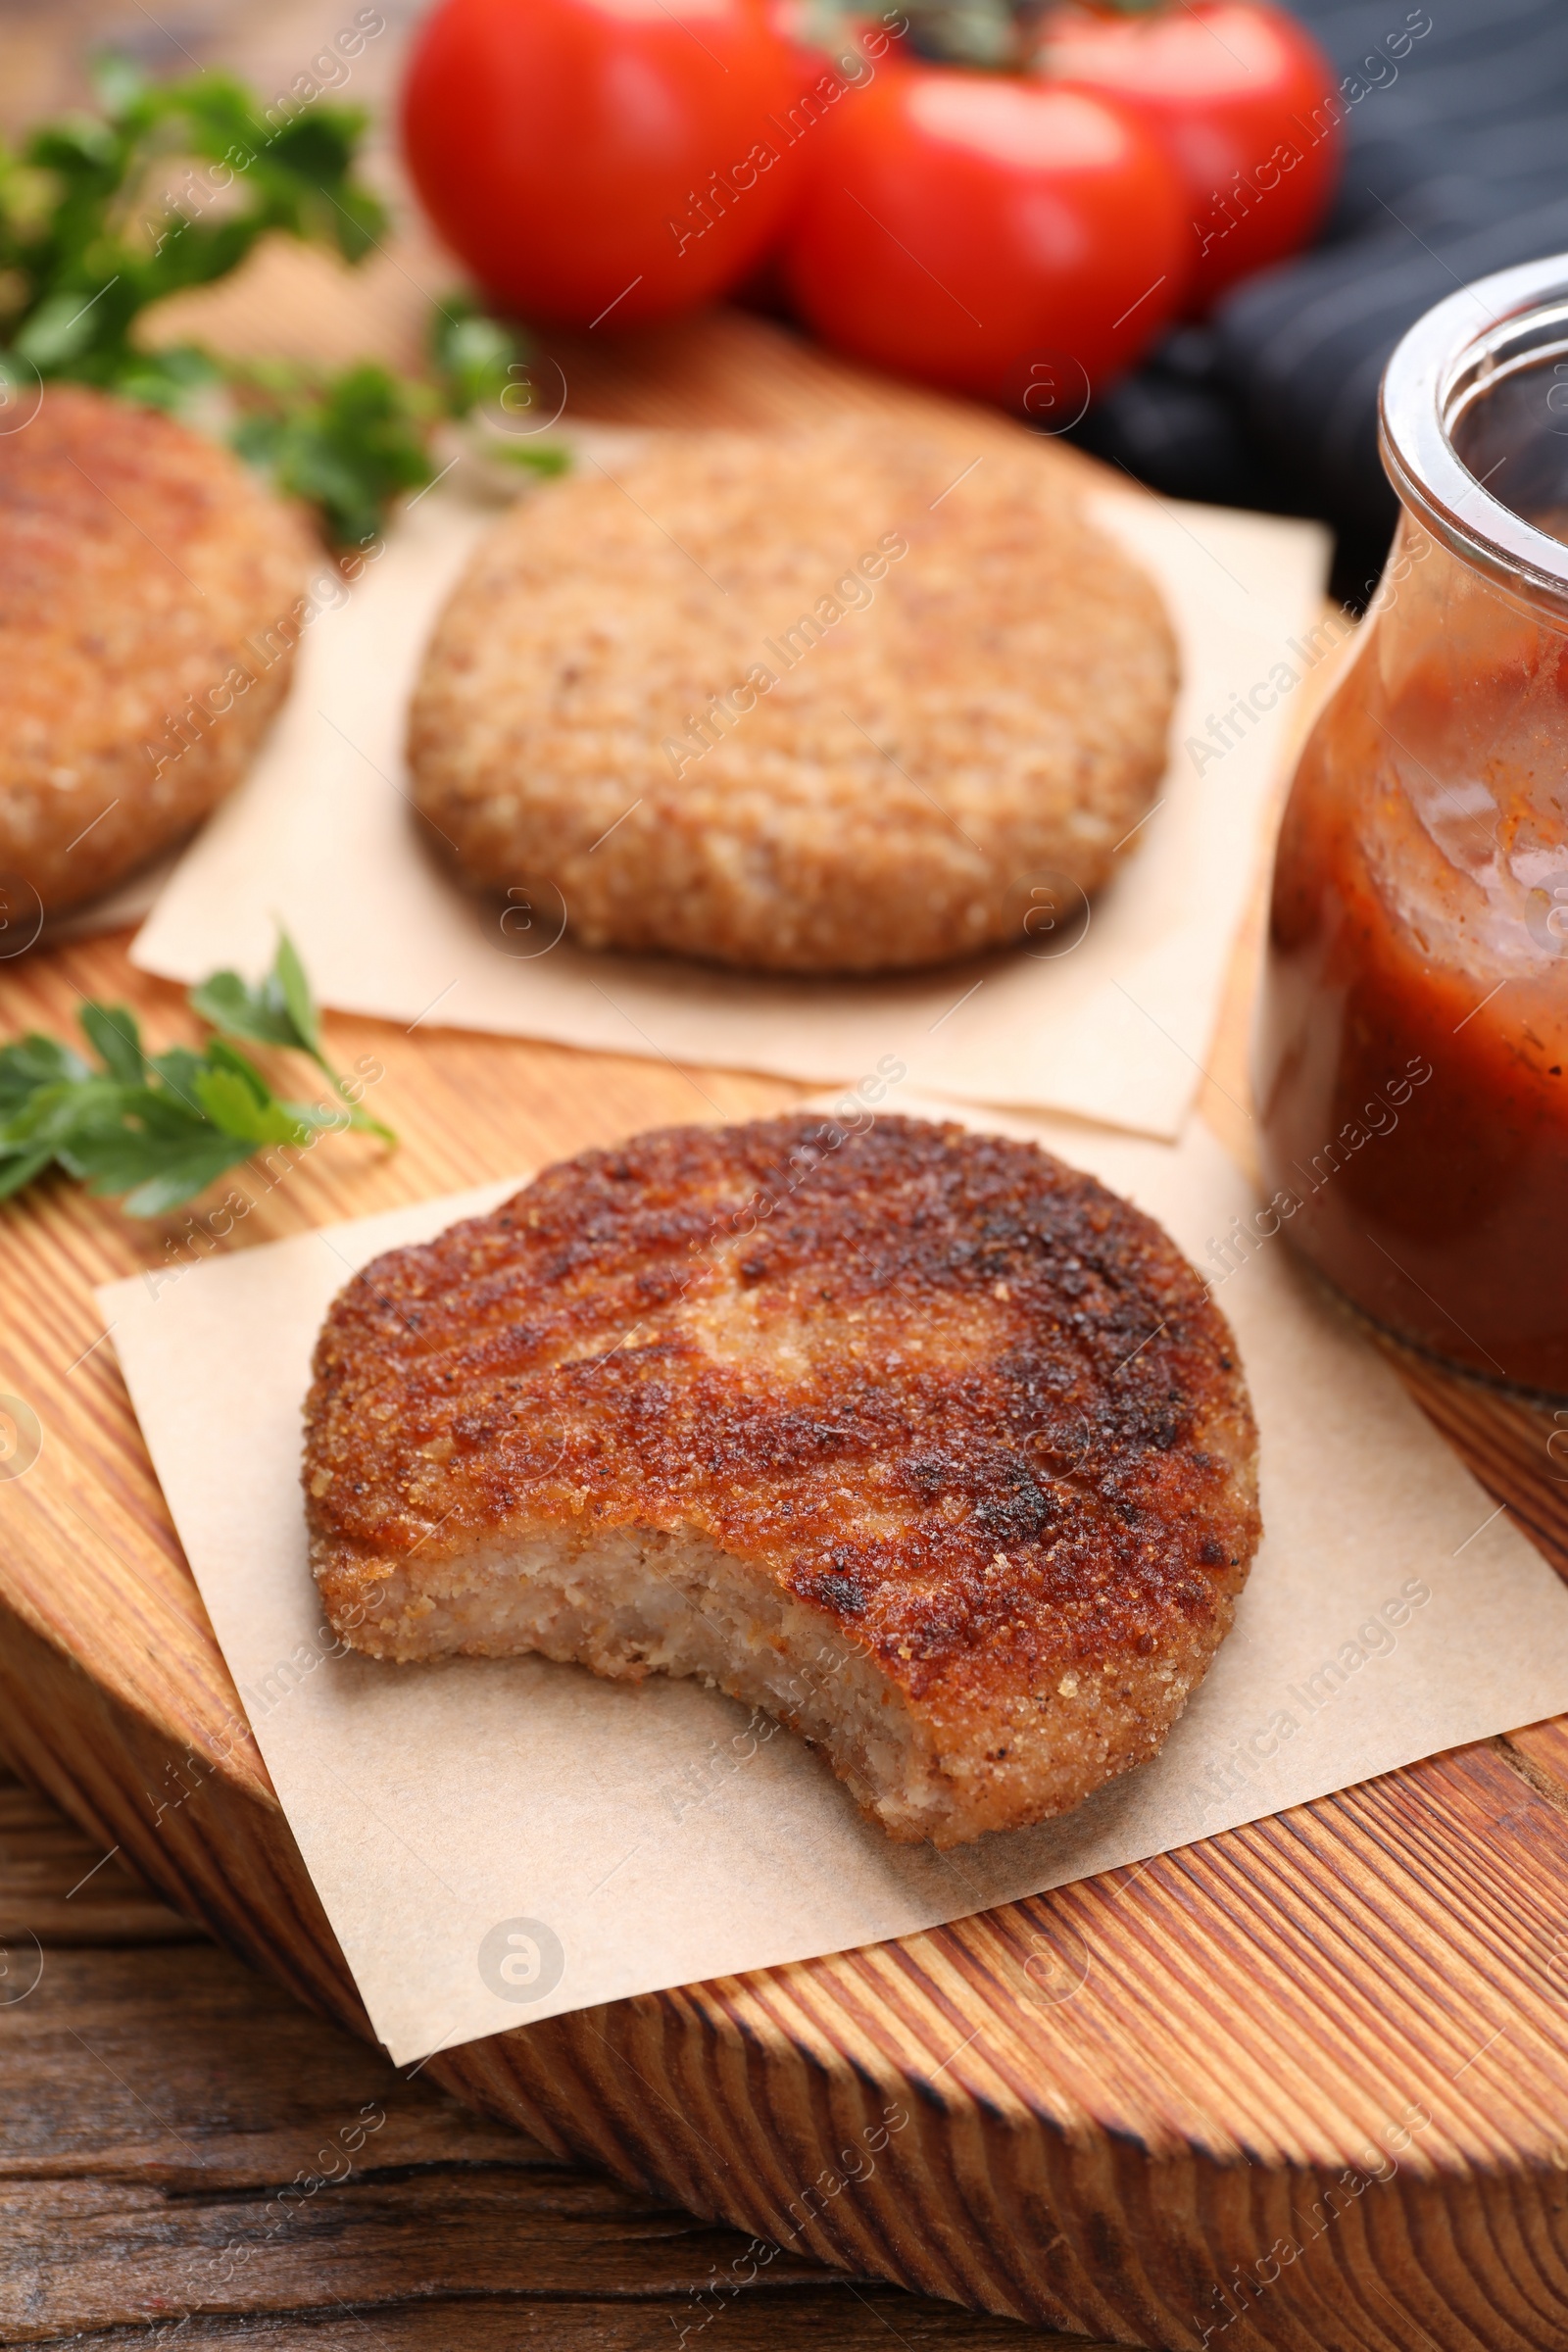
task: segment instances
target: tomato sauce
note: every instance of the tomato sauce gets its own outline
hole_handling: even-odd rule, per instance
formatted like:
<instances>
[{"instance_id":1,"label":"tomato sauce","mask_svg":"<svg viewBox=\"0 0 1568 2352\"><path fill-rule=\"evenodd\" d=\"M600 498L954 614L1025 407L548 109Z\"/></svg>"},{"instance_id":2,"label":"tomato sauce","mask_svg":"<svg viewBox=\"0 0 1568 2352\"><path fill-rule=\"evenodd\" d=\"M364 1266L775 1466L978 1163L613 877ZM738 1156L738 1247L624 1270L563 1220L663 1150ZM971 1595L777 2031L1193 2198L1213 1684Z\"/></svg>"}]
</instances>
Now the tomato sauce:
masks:
<instances>
[{"instance_id":1,"label":"tomato sauce","mask_svg":"<svg viewBox=\"0 0 1568 2352\"><path fill-rule=\"evenodd\" d=\"M1441 551L1407 600L1417 610L1383 613L1303 752L1282 828L1273 889L1257 1070L1266 1182L1292 1240L1331 1282L1379 1322L1430 1351L1491 1378L1568 1396L1568 641L1496 599L1467 595L1458 564Z\"/></svg>"}]
</instances>

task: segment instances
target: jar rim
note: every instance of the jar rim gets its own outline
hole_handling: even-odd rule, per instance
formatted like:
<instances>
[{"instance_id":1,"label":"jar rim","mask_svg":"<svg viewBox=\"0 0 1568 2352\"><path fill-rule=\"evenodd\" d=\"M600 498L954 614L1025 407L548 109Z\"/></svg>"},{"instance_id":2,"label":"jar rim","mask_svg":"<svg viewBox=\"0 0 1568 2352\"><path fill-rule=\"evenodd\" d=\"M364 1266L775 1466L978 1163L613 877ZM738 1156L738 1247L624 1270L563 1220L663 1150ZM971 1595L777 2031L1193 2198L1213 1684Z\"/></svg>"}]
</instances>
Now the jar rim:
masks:
<instances>
[{"instance_id":1,"label":"jar rim","mask_svg":"<svg viewBox=\"0 0 1568 2352\"><path fill-rule=\"evenodd\" d=\"M1465 414L1508 376L1559 357L1568 364L1568 254L1560 254L1490 274L1461 288L1426 313L1402 337L1385 368L1380 397L1380 448L1385 469L1401 502L1459 558L1508 587L1527 589L1568 612L1568 544L1525 519L1488 488L1459 456L1452 435Z\"/></svg>"}]
</instances>

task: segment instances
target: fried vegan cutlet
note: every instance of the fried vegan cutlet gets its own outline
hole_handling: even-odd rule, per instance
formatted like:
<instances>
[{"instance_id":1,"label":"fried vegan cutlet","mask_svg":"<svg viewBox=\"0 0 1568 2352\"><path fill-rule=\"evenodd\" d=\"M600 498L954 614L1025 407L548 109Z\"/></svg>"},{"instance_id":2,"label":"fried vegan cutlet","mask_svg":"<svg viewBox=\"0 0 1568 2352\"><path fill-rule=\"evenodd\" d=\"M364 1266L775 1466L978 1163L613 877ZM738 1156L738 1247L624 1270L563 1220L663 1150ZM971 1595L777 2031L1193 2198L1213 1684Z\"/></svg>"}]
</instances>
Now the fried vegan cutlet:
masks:
<instances>
[{"instance_id":1,"label":"fried vegan cutlet","mask_svg":"<svg viewBox=\"0 0 1568 2352\"><path fill-rule=\"evenodd\" d=\"M1006 943L1104 884L1163 772L1178 660L1156 588L1082 511L1060 454L1020 433L1017 447L919 440L862 418L796 437L669 432L612 477L594 466L521 503L480 549L438 622L411 709L410 760L416 797L478 888L559 891L573 935L586 947L663 952L774 972L875 971L923 965Z\"/></svg>"},{"instance_id":2,"label":"fried vegan cutlet","mask_svg":"<svg viewBox=\"0 0 1568 2352\"><path fill-rule=\"evenodd\" d=\"M239 781L287 685L311 548L305 526L226 451L160 413L74 384L49 382L32 421L0 436L0 878L33 893L49 914L99 895L182 836Z\"/></svg>"},{"instance_id":3,"label":"fried vegan cutlet","mask_svg":"<svg viewBox=\"0 0 1568 2352\"><path fill-rule=\"evenodd\" d=\"M613 1677L695 1674L817 1742L856 1797L894 1838L950 1844L1054 1816L1157 1749L1227 1631L1259 1536L1253 1417L1229 1328L1185 1258L1147 1214L1032 1145L895 1116L855 1134L802 1112L738 1127L664 1129L553 1167L499 1209L368 1265L333 1301L317 1348L304 1466L315 1569L329 1620L356 1648L388 1661L537 1650Z\"/></svg>"}]
</instances>

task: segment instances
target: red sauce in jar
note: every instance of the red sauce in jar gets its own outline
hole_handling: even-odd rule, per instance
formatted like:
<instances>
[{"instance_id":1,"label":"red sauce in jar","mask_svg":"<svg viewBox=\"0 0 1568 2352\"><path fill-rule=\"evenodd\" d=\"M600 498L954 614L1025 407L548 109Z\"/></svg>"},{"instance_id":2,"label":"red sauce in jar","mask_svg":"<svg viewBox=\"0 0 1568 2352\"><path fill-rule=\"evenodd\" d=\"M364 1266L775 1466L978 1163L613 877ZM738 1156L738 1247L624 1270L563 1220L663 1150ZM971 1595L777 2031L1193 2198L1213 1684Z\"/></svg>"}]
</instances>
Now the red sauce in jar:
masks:
<instances>
[{"instance_id":1,"label":"red sauce in jar","mask_svg":"<svg viewBox=\"0 0 1568 2352\"><path fill-rule=\"evenodd\" d=\"M1385 615L1308 741L1291 794L1277 855L1257 1057L1265 1179L1292 1241L1359 1307L1417 1345L1492 1378L1568 1396L1568 641L1503 612L1488 647L1472 602L1450 641L1444 630L1443 557L1416 594L1426 617Z\"/></svg>"},{"instance_id":2,"label":"red sauce in jar","mask_svg":"<svg viewBox=\"0 0 1568 2352\"><path fill-rule=\"evenodd\" d=\"M1568 260L1551 255L1458 289L1406 331L1388 364L1380 401L1380 453L1403 511L1392 558L1354 662L1320 717L1298 767L1277 854L1256 1068L1264 1164L1279 1224L1345 1295L1397 1334L1472 1372L1568 1399Z\"/></svg>"}]
</instances>

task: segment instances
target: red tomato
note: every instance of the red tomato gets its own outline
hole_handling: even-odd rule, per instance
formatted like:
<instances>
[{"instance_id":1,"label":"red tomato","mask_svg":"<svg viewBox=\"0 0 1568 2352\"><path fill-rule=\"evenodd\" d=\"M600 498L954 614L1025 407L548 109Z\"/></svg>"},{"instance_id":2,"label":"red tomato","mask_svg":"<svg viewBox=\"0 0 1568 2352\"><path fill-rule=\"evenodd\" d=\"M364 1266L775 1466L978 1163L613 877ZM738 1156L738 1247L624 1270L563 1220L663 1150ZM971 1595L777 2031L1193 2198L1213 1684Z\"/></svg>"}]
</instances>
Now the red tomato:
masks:
<instances>
[{"instance_id":1,"label":"red tomato","mask_svg":"<svg viewBox=\"0 0 1568 2352\"><path fill-rule=\"evenodd\" d=\"M772 119L787 120L801 72L754 0L444 0L424 22L413 48L403 98L404 150L419 196L439 231L496 301L525 317L614 330L694 309L741 278L774 240L797 188L788 139Z\"/></svg>"},{"instance_id":2,"label":"red tomato","mask_svg":"<svg viewBox=\"0 0 1568 2352\"><path fill-rule=\"evenodd\" d=\"M1164 152L1131 116L1099 98L1020 78L892 62L869 83L850 91L815 131L810 184L785 249L786 274L802 314L823 337L867 361L925 380L1024 408L1058 426L1072 422L1093 392L1135 362L1180 307L1187 276L1185 207Z\"/></svg>"},{"instance_id":3,"label":"red tomato","mask_svg":"<svg viewBox=\"0 0 1568 2352\"><path fill-rule=\"evenodd\" d=\"M1180 174L1189 204L1193 264L1191 308L1201 314L1237 279L1288 257L1312 240L1332 198L1343 159L1336 78L1328 59L1302 24L1261 0L1180 0L1180 4L1131 18L1074 4L1058 8L1044 20L1038 66L1050 78L1114 95L1161 139Z\"/></svg>"}]
</instances>

